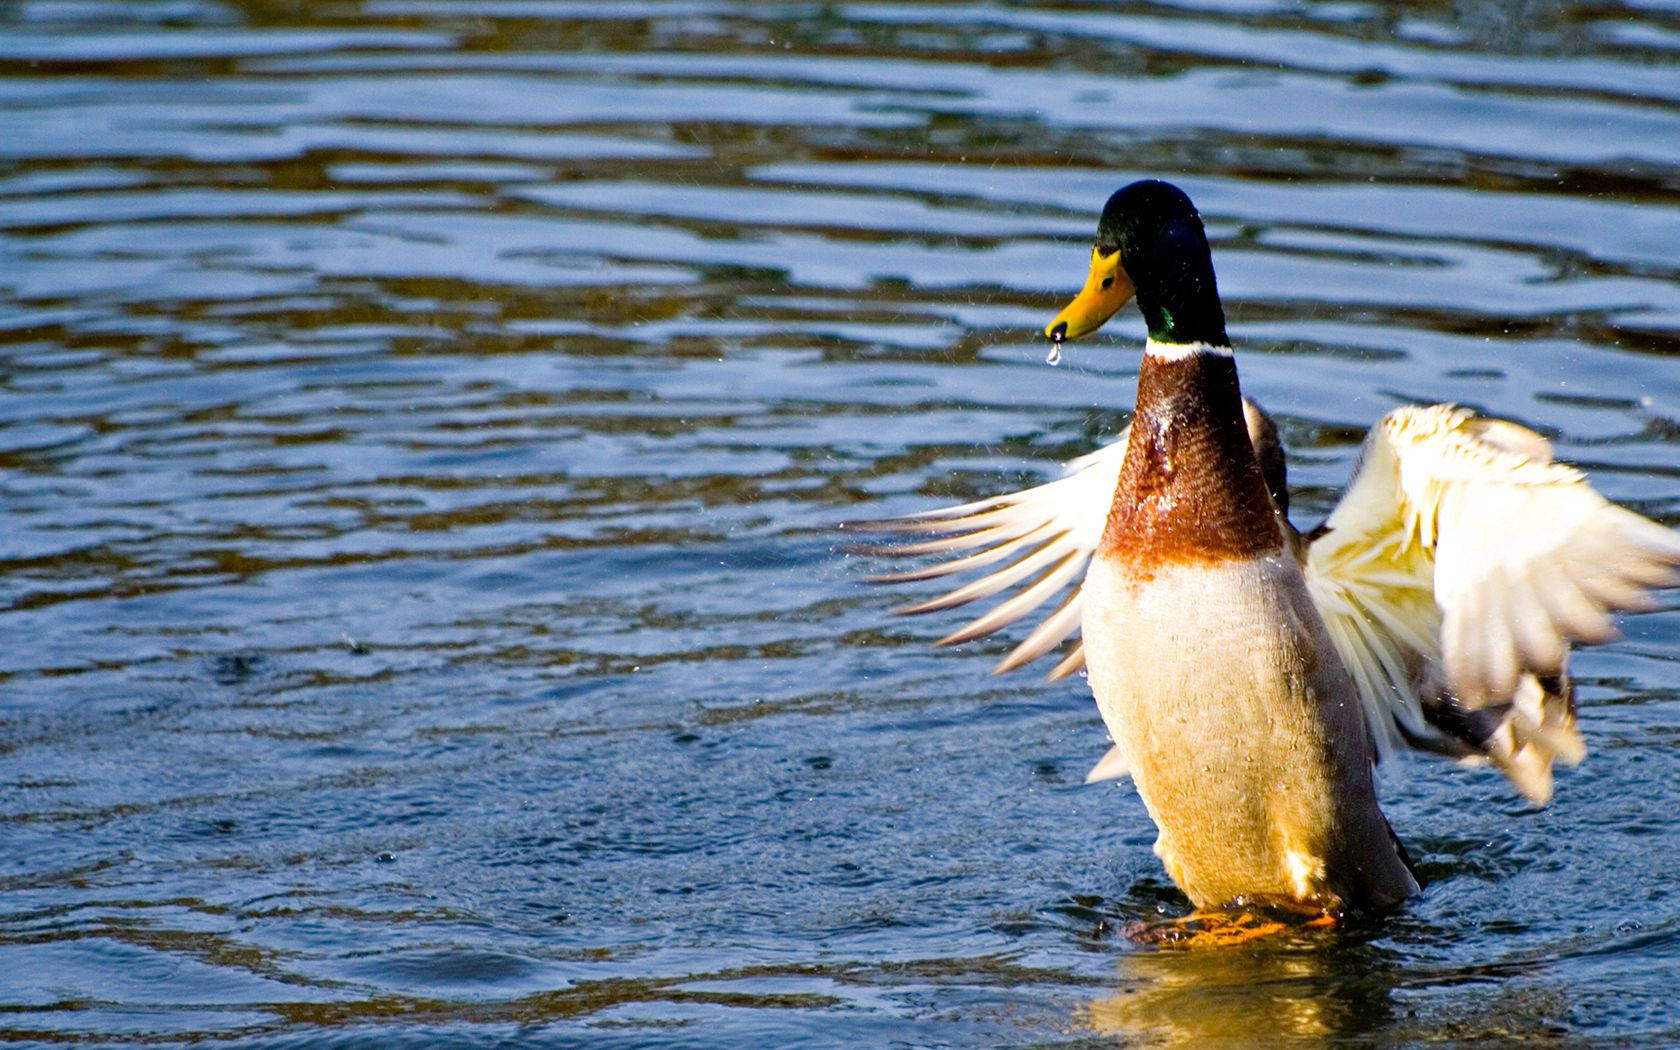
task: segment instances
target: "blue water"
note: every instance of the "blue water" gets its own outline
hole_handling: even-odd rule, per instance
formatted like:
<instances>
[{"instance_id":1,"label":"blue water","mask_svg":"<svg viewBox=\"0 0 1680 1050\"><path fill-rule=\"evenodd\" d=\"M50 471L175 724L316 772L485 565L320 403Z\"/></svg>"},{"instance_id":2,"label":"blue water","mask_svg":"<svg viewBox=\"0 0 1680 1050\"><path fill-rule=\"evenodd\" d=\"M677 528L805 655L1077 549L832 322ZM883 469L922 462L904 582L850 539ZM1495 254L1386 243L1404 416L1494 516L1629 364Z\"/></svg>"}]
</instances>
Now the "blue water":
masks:
<instances>
[{"instance_id":1,"label":"blue water","mask_svg":"<svg viewBox=\"0 0 1680 1050\"><path fill-rule=\"evenodd\" d=\"M1082 278L1096 211L1112 188L1144 174L1184 185L1207 217L1245 387L1281 422L1302 526L1331 506L1365 427L1399 402L1453 400L1539 428L1610 497L1680 526L1680 9L1658 0L1389 5L1331 0L889 4L387 0L337 3L23 1L0 10L0 1043L253 1046L1332 1046L1680 1045L1680 612L1673 601L1575 662L1589 759L1533 812L1494 774L1418 759L1382 775L1385 806L1432 885L1400 914L1373 927L1206 954L1140 948L1121 929L1187 908L1148 849L1155 833L1129 784L1080 785L1107 742L1084 683L984 673L1020 634L943 652L927 644L959 621L895 619L834 526L1020 487L1113 434L1129 417L1142 324L1128 315L1050 369L1036 332Z\"/></svg>"}]
</instances>

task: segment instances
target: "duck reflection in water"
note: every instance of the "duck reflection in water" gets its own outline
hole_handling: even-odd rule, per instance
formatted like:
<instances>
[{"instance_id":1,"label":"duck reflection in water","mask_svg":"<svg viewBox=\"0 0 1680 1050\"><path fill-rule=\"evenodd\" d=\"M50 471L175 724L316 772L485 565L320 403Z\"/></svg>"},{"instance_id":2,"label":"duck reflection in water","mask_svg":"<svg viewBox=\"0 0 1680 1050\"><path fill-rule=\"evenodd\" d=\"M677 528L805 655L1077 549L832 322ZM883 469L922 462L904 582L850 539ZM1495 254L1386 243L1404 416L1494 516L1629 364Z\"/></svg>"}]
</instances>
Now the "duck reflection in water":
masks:
<instances>
[{"instance_id":1,"label":"duck reflection in water","mask_svg":"<svg viewBox=\"0 0 1680 1050\"><path fill-rule=\"evenodd\" d=\"M1075 1019L1076 1025L1105 1035L1125 1036L1125 1046L1215 1048L1266 1045L1327 1046L1356 1034L1381 1030L1390 1023L1393 1008L1381 958L1349 960L1345 951L1325 950L1325 942L1336 934L1300 936L1298 945L1268 944L1265 948L1204 951L1141 950L1120 959L1116 991L1089 1002ZM1366 945L1349 950L1367 955L1376 951Z\"/></svg>"}]
</instances>

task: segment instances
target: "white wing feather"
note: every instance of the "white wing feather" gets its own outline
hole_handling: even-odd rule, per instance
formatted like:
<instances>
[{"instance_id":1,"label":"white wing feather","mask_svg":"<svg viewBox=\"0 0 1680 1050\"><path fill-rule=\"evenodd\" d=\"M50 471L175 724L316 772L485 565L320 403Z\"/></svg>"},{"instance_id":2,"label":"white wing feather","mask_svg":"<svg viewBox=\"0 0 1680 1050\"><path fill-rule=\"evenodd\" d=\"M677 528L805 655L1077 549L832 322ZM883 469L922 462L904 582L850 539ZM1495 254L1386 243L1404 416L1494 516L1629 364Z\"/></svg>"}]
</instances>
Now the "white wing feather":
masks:
<instances>
[{"instance_id":1,"label":"white wing feather","mask_svg":"<svg viewBox=\"0 0 1680 1050\"><path fill-rule=\"evenodd\" d=\"M1073 585L1072 590L1041 623L994 668L993 673L1004 673L1049 653L1080 630L1081 598L1078 583L1101 536L1123 461L1130 427L1110 444L1066 464L1062 479L1014 493L883 522L856 523L851 528L935 536L927 541L876 549L892 555L968 553L918 569L870 577L871 582L893 583L941 577L1011 559L1004 566L937 597L895 610L901 614L926 613L976 601L1024 584L1020 591L963 627L941 638L937 644L948 645L984 637L1031 614ZM1083 666L1083 651L1076 645L1049 674L1051 681L1071 675Z\"/></svg>"},{"instance_id":2,"label":"white wing feather","mask_svg":"<svg viewBox=\"0 0 1680 1050\"><path fill-rule=\"evenodd\" d=\"M1119 779L1129 775L1129 768L1125 759L1117 745L1110 747L1088 773L1083 782L1089 784L1112 779Z\"/></svg>"},{"instance_id":3,"label":"white wing feather","mask_svg":"<svg viewBox=\"0 0 1680 1050\"><path fill-rule=\"evenodd\" d=\"M1561 675L1570 643L1605 641L1615 636L1610 613L1651 609L1651 588L1680 585L1680 535L1602 498L1575 469L1553 462L1545 439L1512 423L1480 419L1454 405L1391 411L1369 435L1351 485L1305 556L1309 587L1339 653L1355 680L1380 749L1430 734L1421 701L1442 692L1469 710L1508 704L1517 718L1515 748L1537 741L1566 759L1579 759L1579 740L1572 727L1525 715L1538 676ZM1500 762L1531 798L1549 792L1549 776L1525 785L1505 762Z\"/></svg>"}]
</instances>

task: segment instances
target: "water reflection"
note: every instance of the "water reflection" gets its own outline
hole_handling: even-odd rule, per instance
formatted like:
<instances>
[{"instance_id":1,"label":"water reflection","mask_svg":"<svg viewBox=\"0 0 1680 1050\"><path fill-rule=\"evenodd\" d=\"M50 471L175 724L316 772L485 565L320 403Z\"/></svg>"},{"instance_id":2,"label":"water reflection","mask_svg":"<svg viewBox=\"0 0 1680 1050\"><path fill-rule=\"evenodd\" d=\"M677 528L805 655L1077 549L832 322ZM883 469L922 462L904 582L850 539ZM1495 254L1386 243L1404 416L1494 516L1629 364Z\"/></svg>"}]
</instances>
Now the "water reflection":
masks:
<instances>
[{"instance_id":1,"label":"water reflection","mask_svg":"<svg viewBox=\"0 0 1680 1050\"><path fill-rule=\"evenodd\" d=\"M1101 200L1125 179L1156 174L1184 184L1208 214L1245 379L1285 427L1305 517L1346 477L1362 429L1400 399L1455 400L1539 426L1613 498L1680 522L1679 36L1666 5L1235 0L791 4L732 0L380 0L314 5L258 0L27 0L0 5L0 1040L465 1043L998 1046L1053 1039L1070 1017L1160 1043L1280 1027L1308 1040L1431 1038L1515 1023L1485 1009L1486 990L1611 1038L1677 1044L1672 940L1611 933L1624 919L1671 931L1680 802L1680 613L1654 614L1578 664L1592 756L1539 815L1512 806L1493 782L1432 767L1395 780L1391 813L1438 881L1376 947L1200 957L1139 951L1103 932L1151 898L1153 830L1130 789L1078 788L1103 736L1083 687L986 677L998 649L930 652L937 626L890 620L836 543L834 525L1020 487L1118 430L1132 398L1139 327L1045 365L1038 327L1067 291ZM1551 978L1502 967L1510 957L1550 960Z\"/></svg>"},{"instance_id":2,"label":"water reflection","mask_svg":"<svg viewBox=\"0 0 1680 1050\"><path fill-rule=\"evenodd\" d=\"M1393 960L1369 946L1337 947L1327 938L1309 938L1295 944L1204 950L1141 950L1125 955L1119 962L1113 993L1090 1001L1078 1019L1095 1032L1127 1037L1123 1045L1167 1048L1244 1047L1285 1040L1292 1046L1328 1046L1384 1028L1395 1012L1386 972Z\"/></svg>"}]
</instances>

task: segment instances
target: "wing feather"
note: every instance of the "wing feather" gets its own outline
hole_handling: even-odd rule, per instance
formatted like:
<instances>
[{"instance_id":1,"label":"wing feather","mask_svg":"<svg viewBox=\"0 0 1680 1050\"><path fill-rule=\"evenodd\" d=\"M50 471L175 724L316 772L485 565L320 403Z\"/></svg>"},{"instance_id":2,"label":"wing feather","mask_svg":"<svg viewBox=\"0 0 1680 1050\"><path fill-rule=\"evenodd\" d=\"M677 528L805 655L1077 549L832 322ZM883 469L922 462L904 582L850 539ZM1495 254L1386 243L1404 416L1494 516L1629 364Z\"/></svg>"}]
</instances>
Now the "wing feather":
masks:
<instances>
[{"instance_id":1,"label":"wing feather","mask_svg":"<svg viewBox=\"0 0 1680 1050\"><path fill-rule=\"evenodd\" d=\"M1082 641L1076 641L1065 657L1056 665L1046 677L1046 681L1051 682L1059 681L1081 671L1085 666L1085 661Z\"/></svg>"},{"instance_id":2,"label":"wing feather","mask_svg":"<svg viewBox=\"0 0 1680 1050\"><path fill-rule=\"evenodd\" d=\"M1453 742L1436 740L1444 730L1500 766L1529 798L1542 802L1551 793L1551 759L1578 760L1582 751L1564 673L1570 644L1604 642L1616 637L1612 614L1655 608L1652 589L1680 585L1680 535L1602 498L1574 468L1554 462L1546 439L1511 422L1478 419L1462 407L1441 405L1391 411L1368 436L1353 482L1304 557L1309 587L1339 654L1353 675L1380 751L1402 741L1452 751Z\"/></svg>"},{"instance_id":3,"label":"wing feather","mask_svg":"<svg viewBox=\"0 0 1680 1050\"><path fill-rule=\"evenodd\" d=\"M1082 591L1075 589L1057 610L1048 617L1022 642L1013 649L993 670L992 674L1001 674L1031 662L1053 650L1080 627L1082 612Z\"/></svg>"},{"instance_id":4,"label":"wing feather","mask_svg":"<svg viewBox=\"0 0 1680 1050\"><path fill-rule=\"evenodd\" d=\"M1060 560L1032 584L968 624L938 640L935 644L943 646L974 640L988 635L1020 619L1042 604L1072 581L1084 568L1088 555L1075 549L1062 554Z\"/></svg>"},{"instance_id":5,"label":"wing feather","mask_svg":"<svg viewBox=\"0 0 1680 1050\"><path fill-rule=\"evenodd\" d=\"M1086 775L1084 782L1088 784L1125 777L1129 774L1129 768L1118 746L1111 746Z\"/></svg>"},{"instance_id":6,"label":"wing feather","mask_svg":"<svg viewBox=\"0 0 1680 1050\"><path fill-rule=\"evenodd\" d=\"M1044 542L1037 548L1009 565L937 597L896 610L899 615L912 615L952 608L1002 591L1064 557L1069 553L1058 541L1062 537L1058 535Z\"/></svg>"},{"instance_id":7,"label":"wing feather","mask_svg":"<svg viewBox=\"0 0 1680 1050\"><path fill-rule=\"evenodd\" d=\"M950 645L982 637L1029 616L1065 594L1049 613L992 671L1007 672L1048 654L1079 633L1082 604L1078 584L1101 535L1118 478L1130 428L1110 444L1066 464L1062 478L1015 493L886 521L851 523L846 528L932 537L898 545L863 548L866 552L893 555L958 555L923 567L870 577L870 582L893 583L939 578L1006 563L946 593L896 610L900 614L922 614L978 602L1020 588L968 624L940 639L937 644ZM1050 672L1049 681L1067 677L1083 667L1083 650L1076 642Z\"/></svg>"}]
</instances>

